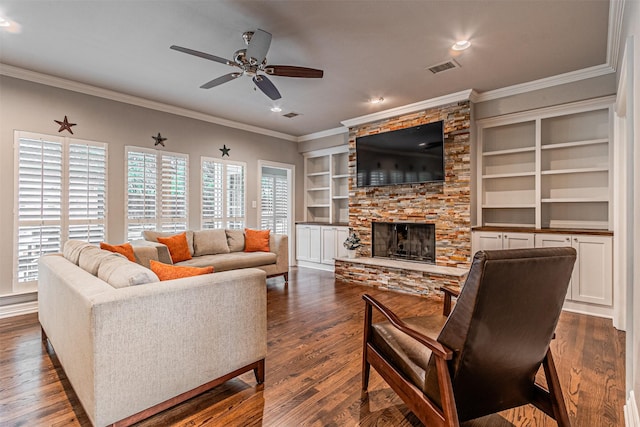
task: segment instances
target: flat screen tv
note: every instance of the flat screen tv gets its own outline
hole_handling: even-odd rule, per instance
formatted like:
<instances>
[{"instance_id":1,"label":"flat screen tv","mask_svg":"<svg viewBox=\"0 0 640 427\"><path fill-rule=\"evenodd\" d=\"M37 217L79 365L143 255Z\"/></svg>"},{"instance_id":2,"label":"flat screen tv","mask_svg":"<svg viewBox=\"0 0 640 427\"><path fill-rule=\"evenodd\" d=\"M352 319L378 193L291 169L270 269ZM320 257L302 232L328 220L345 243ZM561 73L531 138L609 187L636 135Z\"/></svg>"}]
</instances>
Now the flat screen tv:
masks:
<instances>
[{"instance_id":1,"label":"flat screen tv","mask_svg":"<svg viewBox=\"0 0 640 427\"><path fill-rule=\"evenodd\" d=\"M444 146L443 121L439 121L408 128L365 136L356 138L357 176L357 187L377 186L444 181Z\"/></svg>"}]
</instances>

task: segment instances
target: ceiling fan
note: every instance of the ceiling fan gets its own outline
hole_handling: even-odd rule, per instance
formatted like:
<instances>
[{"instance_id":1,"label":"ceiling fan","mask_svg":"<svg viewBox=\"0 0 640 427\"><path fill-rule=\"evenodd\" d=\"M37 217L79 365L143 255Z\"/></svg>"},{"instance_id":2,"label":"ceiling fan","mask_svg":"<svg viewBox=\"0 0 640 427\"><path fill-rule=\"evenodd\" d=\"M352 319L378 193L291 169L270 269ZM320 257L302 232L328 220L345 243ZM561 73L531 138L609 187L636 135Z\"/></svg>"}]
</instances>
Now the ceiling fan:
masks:
<instances>
[{"instance_id":1,"label":"ceiling fan","mask_svg":"<svg viewBox=\"0 0 640 427\"><path fill-rule=\"evenodd\" d=\"M267 75L287 77L312 78L323 78L323 70L295 66L281 65L268 65L266 58L271 42L272 35L264 30L260 29L243 33L243 38L247 48L236 51L233 56L233 61L206 53L175 45L170 46L171 49L241 69L214 79L200 86L204 89L209 89L245 75L251 76L256 86L272 100L280 99L281 95L273 83L268 79Z\"/></svg>"}]
</instances>

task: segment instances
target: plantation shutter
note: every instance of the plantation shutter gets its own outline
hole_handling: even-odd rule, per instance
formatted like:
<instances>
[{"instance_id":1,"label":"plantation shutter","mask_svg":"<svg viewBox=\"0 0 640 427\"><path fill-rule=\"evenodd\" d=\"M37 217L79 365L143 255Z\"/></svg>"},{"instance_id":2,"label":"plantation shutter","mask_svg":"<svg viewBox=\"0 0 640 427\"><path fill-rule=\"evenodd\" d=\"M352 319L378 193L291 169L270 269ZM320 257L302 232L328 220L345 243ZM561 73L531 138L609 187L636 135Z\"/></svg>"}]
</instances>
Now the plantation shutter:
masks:
<instances>
[{"instance_id":1,"label":"plantation shutter","mask_svg":"<svg viewBox=\"0 0 640 427\"><path fill-rule=\"evenodd\" d=\"M244 163L224 161L202 157L202 192L201 196L202 210L202 228L227 228L242 229L245 224L245 175L246 167Z\"/></svg>"},{"instance_id":2,"label":"plantation shutter","mask_svg":"<svg viewBox=\"0 0 640 427\"><path fill-rule=\"evenodd\" d=\"M162 158L161 180L162 184L161 195L161 224L162 231L167 231L172 232L183 231L187 229L187 212L188 208L187 199L188 173L188 157L181 155L164 154L160 157Z\"/></svg>"},{"instance_id":3,"label":"plantation shutter","mask_svg":"<svg viewBox=\"0 0 640 427\"><path fill-rule=\"evenodd\" d=\"M179 232L187 229L188 219L188 156L184 154L161 152L135 147L127 147L127 204L128 208L127 219L127 240L141 239L143 230L159 230L171 232Z\"/></svg>"},{"instance_id":4,"label":"plantation shutter","mask_svg":"<svg viewBox=\"0 0 640 427\"><path fill-rule=\"evenodd\" d=\"M268 168L263 168L261 187L261 229L269 229L275 233L282 234L288 234L288 208L289 194L287 177L286 172L278 169Z\"/></svg>"},{"instance_id":5,"label":"plantation shutter","mask_svg":"<svg viewBox=\"0 0 640 427\"><path fill-rule=\"evenodd\" d=\"M105 240L106 218L107 155L106 146L88 144L70 143L69 148L68 174L69 238L87 241L93 243L98 243Z\"/></svg>"},{"instance_id":6,"label":"plantation shutter","mask_svg":"<svg viewBox=\"0 0 640 427\"><path fill-rule=\"evenodd\" d=\"M87 142L74 139L23 132L16 132L16 187L17 203L15 210L17 229L17 245L15 249L15 264L14 284L17 290L32 290L38 279L37 262L39 257L46 254L61 252L63 243L69 239L79 239L95 243L105 240L106 231L106 203L107 145L103 143Z\"/></svg>"}]
</instances>

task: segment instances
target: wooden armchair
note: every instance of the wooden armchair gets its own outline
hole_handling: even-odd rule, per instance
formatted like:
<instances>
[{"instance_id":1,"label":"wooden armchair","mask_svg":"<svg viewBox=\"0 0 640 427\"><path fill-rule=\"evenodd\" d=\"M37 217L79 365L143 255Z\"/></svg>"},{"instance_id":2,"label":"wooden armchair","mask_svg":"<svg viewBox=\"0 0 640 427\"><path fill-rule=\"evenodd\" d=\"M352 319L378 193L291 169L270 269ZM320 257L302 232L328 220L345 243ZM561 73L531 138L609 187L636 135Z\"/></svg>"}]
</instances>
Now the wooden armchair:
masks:
<instances>
[{"instance_id":1,"label":"wooden armchair","mask_svg":"<svg viewBox=\"0 0 640 427\"><path fill-rule=\"evenodd\" d=\"M468 276L450 316L419 317L402 320L372 297L364 294L365 314L362 388L366 393L371 365L426 426L457 426L462 422L530 403L556 420L559 426L570 426L558 378L549 345L559 318L576 256L573 248L538 248L477 252ZM535 383L535 376L542 364L548 390ZM372 324L372 307L383 313L387 321Z\"/></svg>"}]
</instances>

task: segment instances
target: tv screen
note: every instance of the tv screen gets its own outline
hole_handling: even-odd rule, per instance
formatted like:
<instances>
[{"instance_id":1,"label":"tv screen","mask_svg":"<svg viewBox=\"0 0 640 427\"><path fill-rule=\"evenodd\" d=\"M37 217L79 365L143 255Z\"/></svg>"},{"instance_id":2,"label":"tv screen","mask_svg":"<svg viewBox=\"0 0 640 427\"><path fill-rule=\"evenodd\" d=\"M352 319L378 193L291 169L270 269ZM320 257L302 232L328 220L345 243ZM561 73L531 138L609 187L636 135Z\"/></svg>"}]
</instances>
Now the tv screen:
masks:
<instances>
[{"instance_id":1,"label":"tv screen","mask_svg":"<svg viewBox=\"0 0 640 427\"><path fill-rule=\"evenodd\" d=\"M408 128L360 137L356 138L357 176L356 183L358 187L391 185L440 181L444 181L444 146L443 121Z\"/></svg>"}]
</instances>

